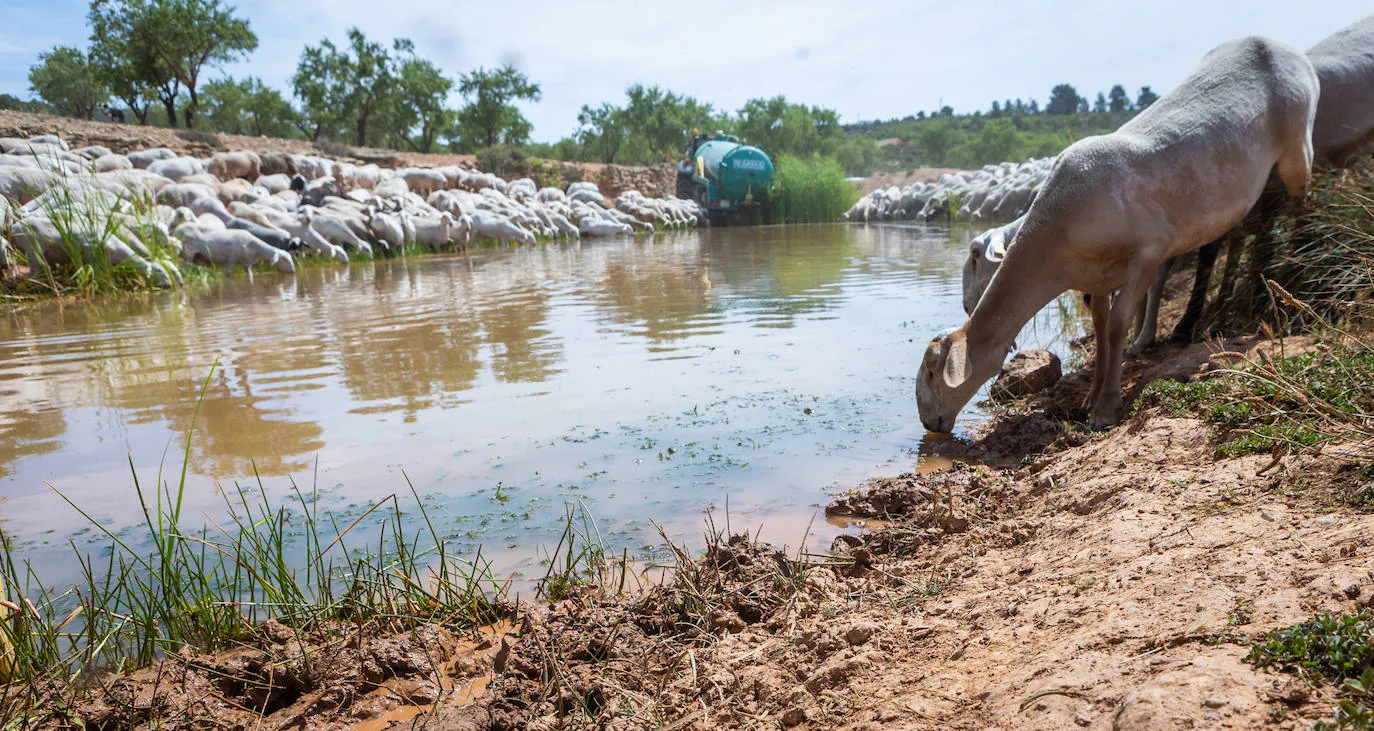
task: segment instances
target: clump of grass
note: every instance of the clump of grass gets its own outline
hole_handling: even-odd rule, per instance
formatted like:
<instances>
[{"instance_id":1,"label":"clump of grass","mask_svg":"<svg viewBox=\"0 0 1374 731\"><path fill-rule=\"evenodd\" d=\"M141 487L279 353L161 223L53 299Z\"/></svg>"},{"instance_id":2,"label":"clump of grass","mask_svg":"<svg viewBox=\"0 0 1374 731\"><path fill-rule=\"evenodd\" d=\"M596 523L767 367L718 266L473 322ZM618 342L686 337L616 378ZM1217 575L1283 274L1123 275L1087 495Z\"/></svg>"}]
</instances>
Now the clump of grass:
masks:
<instances>
[{"instance_id":1,"label":"clump of grass","mask_svg":"<svg viewBox=\"0 0 1374 731\"><path fill-rule=\"evenodd\" d=\"M126 191L117 194L81 183L76 176L64 173L54 177L52 184L36 196L43 203L43 215L34 223L19 222L14 226L21 231L27 224L41 228L45 221L56 234L59 244L53 253L53 263L37 252L17 251L31 270L31 281L56 293L94 294L118 291L151 289L180 282L176 249L157 227L152 200ZM135 239L149 251L146 257L119 260L111 254L110 245L118 246Z\"/></svg>"},{"instance_id":2,"label":"clump of grass","mask_svg":"<svg viewBox=\"0 0 1374 731\"><path fill-rule=\"evenodd\" d=\"M1228 428L1230 437L1218 447L1218 453L1225 456L1259 453L1300 451L1335 440L1374 438L1374 349L1361 342L1337 342L1294 356L1275 358L1263 356L1217 372L1209 378L1193 382L1157 381L1148 385L1137 402L1139 408L1156 405L1175 416L1193 415Z\"/></svg>"},{"instance_id":3,"label":"clump of grass","mask_svg":"<svg viewBox=\"0 0 1374 731\"><path fill-rule=\"evenodd\" d=\"M1317 728L1362 729L1374 728L1374 616L1367 609L1351 614L1321 614L1309 621L1268 632L1248 653L1245 660L1259 668L1270 667L1297 674L1309 683L1324 682L1339 686L1341 697L1333 722L1317 724Z\"/></svg>"},{"instance_id":4,"label":"clump of grass","mask_svg":"<svg viewBox=\"0 0 1374 731\"><path fill-rule=\"evenodd\" d=\"M568 597L580 586L593 586L609 592L613 587L616 594L624 593L629 572L628 550L622 548L621 557L616 558L614 549L605 538L585 505L579 501L576 505L567 505L563 529L558 543L552 552L546 552L542 561L548 568L544 577L538 583L536 591L537 597L557 602Z\"/></svg>"},{"instance_id":5,"label":"clump of grass","mask_svg":"<svg viewBox=\"0 0 1374 731\"><path fill-rule=\"evenodd\" d=\"M770 196L774 220L786 223L800 223L832 221L843 215L853 203L855 195L839 162L832 158L817 156L807 159L784 155L778 159L773 190Z\"/></svg>"},{"instance_id":6,"label":"clump of grass","mask_svg":"<svg viewBox=\"0 0 1374 731\"><path fill-rule=\"evenodd\" d=\"M507 583L498 581L480 553L469 562L449 554L413 487L409 487L417 507L403 510L399 495L388 495L345 526L319 505L318 491L303 492L293 484L290 506L273 506L259 482L256 494L240 487L225 493L228 522L189 527L183 514L191 437L188 433L182 470L176 482L164 483L161 472L150 487L134 476L134 495L143 511L142 535L113 532L58 492L109 541L102 558L76 550L83 578L77 585L61 590L45 585L41 572L17 555L11 538L0 529L0 582L8 592L3 607L12 616L0 624L0 645L8 645L0 703L0 728L29 718L52 686L76 692L85 677L107 671L129 671L179 651L216 652L244 639L257 624L270 618L303 632L339 621L369 632L396 632L435 622L458 627L489 624L510 613L505 598ZM350 534L371 517L377 536L351 546Z\"/></svg>"}]
</instances>

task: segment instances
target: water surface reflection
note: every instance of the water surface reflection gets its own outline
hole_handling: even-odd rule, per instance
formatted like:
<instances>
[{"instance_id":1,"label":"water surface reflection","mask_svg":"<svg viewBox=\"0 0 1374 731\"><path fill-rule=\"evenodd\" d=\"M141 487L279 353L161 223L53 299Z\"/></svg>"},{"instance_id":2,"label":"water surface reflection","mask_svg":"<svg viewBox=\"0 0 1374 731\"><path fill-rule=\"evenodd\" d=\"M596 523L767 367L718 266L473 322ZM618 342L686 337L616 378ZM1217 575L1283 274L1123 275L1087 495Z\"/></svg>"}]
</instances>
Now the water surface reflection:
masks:
<instances>
[{"instance_id":1,"label":"water surface reflection","mask_svg":"<svg viewBox=\"0 0 1374 731\"><path fill-rule=\"evenodd\" d=\"M910 379L930 335L961 322L959 275L968 232L924 227L803 226L699 231L644 239L481 251L462 256L301 270L293 279L266 275L214 283L204 289L84 304L53 304L0 318L0 514L18 539L57 546L82 524L44 484L47 480L116 529L139 520L128 461L148 480L162 464L175 473L186 436L191 433L187 509L215 517L223 510L222 490L261 478L267 492L284 495L292 483L317 486L330 506L346 514L414 483L461 550L502 549L511 568L554 539L567 502L582 501L616 539L634 548L655 543L646 519L655 518L679 534L697 534L704 510L729 503L733 526L765 524L764 536L795 544L828 491L913 466L920 437ZM1059 339L1058 313L1048 311L1022 346Z\"/></svg>"}]
</instances>

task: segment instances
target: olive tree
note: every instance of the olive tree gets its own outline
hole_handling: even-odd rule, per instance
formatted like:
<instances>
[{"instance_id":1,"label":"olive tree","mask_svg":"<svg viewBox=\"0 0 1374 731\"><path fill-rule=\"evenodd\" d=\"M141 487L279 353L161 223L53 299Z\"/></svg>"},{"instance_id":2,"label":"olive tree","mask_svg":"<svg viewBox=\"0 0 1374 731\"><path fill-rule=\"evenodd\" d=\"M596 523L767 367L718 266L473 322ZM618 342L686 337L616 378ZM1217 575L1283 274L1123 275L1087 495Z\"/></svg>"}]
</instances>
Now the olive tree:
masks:
<instances>
[{"instance_id":1,"label":"olive tree","mask_svg":"<svg viewBox=\"0 0 1374 731\"><path fill-rule=\"evenodd\" d=\"M28 76L31 90L60 114L88 120L97 107L109 97L88 54L76 48L68 46L58 46L39 55L39 63L31 67Z\"/></svg>"},{"instance_id":2,"label":"olive tree","mask_svg":"<svg viewBox=\"0 0 1374 731\"><path fill-rule=\"evenodd\" d=\"M317 46L308 46L304 49L292 82L294 92L302 107L305 132L312 140L342 134L345 128L352 127L356 145L367 144L368 126L374 115L388 104L396 86L396 76L393 59L384 45L369 40L357 27L348 29L348 46L342 49L326 38ZM398 38L397 45L410 43Z\"/></svg>"},{"instance_id":3,"label":"olive tree","mask_svg":"<svg viewBox=\"0 0 1374 731\"><path fill-rule=\"evenodd\" d=\"M154 89L168 111L169 124L176 124L175 101L179 90L184 89L187 95L184 122L187 127L194 125L199 107L199 86L201 74L208 68L239 59L257 47L257 38L246 20L234 16L235 9L217 0L93 0L90 13L94 43L109 45L109 51L125 62L126 70Z\"/></svg>"},{"instance_id":4,"label":"olive tree","mask_svg":"<svg viewBox=\"0 0 1374 731\"><path fill-rule=\"evenodd\" d=\"M469 149L480 147L492 147L498 144L521 144L527 141L532 127L512 101L520 99L538 101L543 97L539 84L530 81L526 75L512 66L507 65L490 71L482 67L461 77L459 91L469 102L459 111L457 120L463 146Z\"/></svg>"}]
</instances>

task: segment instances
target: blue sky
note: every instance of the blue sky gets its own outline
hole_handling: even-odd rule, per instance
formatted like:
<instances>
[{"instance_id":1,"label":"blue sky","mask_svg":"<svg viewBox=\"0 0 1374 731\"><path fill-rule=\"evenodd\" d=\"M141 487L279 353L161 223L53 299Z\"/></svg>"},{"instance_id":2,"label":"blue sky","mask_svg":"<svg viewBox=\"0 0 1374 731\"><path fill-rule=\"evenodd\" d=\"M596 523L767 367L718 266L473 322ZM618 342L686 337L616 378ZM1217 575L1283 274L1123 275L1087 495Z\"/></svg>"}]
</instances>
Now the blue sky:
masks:
<instances>
[{"instance_id":1,"label":"blue sky","mask_svg":"<svg viewBox=\"0 0 1374 731\"><path fill-rule=\"evenodd\" d=\"M1225 40L1248 34L1266 34L1305 48L1370 12L1369 0L1252 1L1158 0L1119 3L1102 0L1043 0L1034 3L991 0L889 3L798 0L672 3L625 0L598 2L545 2L442 0L241 0L235 4L260 37L259 49L246 61L230 65L222 73L257 76L284 91L303 46L326 37L341 40L347 27L356 25L374 39L409 38L452 77L478 66L513 62L543 86L543 101L525 106L537 140L550 141L572 133L580 105L622 100L625 86L637 82L659 85L733 111L751 97L784 94L791 100L837 108L846 121L903 116L948 103L961 112L987 108L992 99L1037 98L1043 104L1053 84L1068 81L1089 97L1120 82L1133 94L1146 83L1162 94L1185 76L1207 50ZM0 0L0 91L27 97L27 71L39 52L56 44L86 45L86 3L79 0Z\"/></svg>"}]
</instances>

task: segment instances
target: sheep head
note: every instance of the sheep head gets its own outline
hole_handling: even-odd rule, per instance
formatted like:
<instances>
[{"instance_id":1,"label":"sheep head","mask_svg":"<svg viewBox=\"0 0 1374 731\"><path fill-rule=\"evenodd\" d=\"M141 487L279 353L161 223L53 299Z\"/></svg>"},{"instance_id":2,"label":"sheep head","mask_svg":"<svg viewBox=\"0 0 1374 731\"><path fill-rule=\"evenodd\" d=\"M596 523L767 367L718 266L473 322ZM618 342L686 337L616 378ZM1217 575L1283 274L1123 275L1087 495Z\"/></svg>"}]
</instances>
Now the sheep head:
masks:
<instances>
[{"instance_id":1,"label":"sheep head","mask_svg":"<svg viewBox=\"0 0 1374 731\"><path fill-rule=\"evenodd\" d=\"M927 349L918 375L916 391L918 410L922 423L929 432L946 433L952 430L957 414L973 396L981 382L972 377L965 334L961 328L942 332L933 339Z\"/></svg>"}]
</instances>

